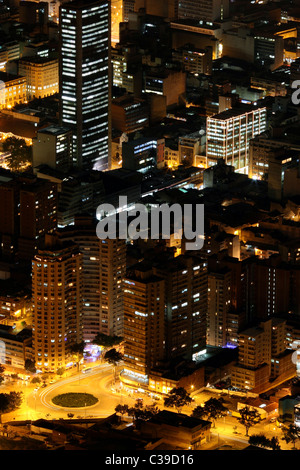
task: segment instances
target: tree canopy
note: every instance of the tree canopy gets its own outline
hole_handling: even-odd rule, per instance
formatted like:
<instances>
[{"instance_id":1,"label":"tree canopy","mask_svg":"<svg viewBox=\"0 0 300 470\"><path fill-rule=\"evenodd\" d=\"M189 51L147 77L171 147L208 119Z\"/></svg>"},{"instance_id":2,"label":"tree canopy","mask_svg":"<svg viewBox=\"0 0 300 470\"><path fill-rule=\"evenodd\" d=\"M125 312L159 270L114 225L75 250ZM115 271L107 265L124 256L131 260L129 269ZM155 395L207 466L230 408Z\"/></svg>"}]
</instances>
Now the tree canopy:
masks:
<instances>
[{"instance_id":1,"label":"tree canopy","mask_svg":"<svg viewBox=\"0 0 300 470\"><path fill-rule=\"evenodd\" d=\"M167 407L174 407L178 412L179 413L181 411L182 407L191 403L193 399L192 398L186 390L185 388L181 387L176 387L169 391L168 396L164 398L164 405Z\"/></svg>"},{"instance_id":2,"label":"tree canopy","mask_svg":"<svg viewBox=\"0 0 300 470\"><path fill-rule=\"evenodd\" d=\"M106 335L102 333L98 333L95 337L93 341L93 344L100 346L106 349L106 348L110 348L119 344L122 342L123 338L115 335L113 336Z\"/></svg>"},{"instance_id":3,"label":"tree canopy","mask_svg":"<svg viewBox=\"0 0 300 470\"><path fill-rule=\"evenodd\" d=\"M236 419L246 428L246 436L248 436L249 429L253 426L260 421L260 416L259 412L255 409L250 408L249 406L245 406L245 407L239 410L240 415L241 416Z\"/></svg>"},{"instance_id":4,"label":"tree canopy","mask_svg":"<svg viewBox=\"0 0 300 470\"><path fill-rule=\"evenodd\" d=\"M70 346L70 353L77 357L77 365L78 371L80 366L80 361L83 356L85 346L85 342L83 341L79 343L75 343Z\"/></svg>"},{"instance_id":5,"label":"tree canopy","mask_svg":"<svg viewBox=\"0 0 300 470\"><path fill-rule=\"evenodd\" d=\"M222 400L212 397L204 403L204 411L208 418L208 419L212 419L213 421L224 416L226 416L227 412L227 408L223 405Z\"/></svg>"},{"instance_id":6,"label":"tree canopy","mask_svg":"<svg viewBox=\"0 0 300 470\"><path fill-rule=\"evenodd\" d=\"M9 393L0 393L0 424L1 422L2 414L11 412L20 407L22 403L23 397L23 392L17 392L13 391Z\"/></svg>"},{"instance_id":7,"label":"tree canopy","mask_svg":"<svg viewBox=\"0 0 300 470\"><path fill-rule=\"evenodd\" d=\"M4 380L4 374L5 368L1 363L0 365L0 385Z\"/></svg>"},{"instance_id":8,"label":"tree canopy","mask_svg":"<svg viewBox=\"0 0 300 470\"><path fill-rule=\"evenodd\" d=\"M144 406L143 401L142 399L137 399L133 407L128 408L128 414L132 416L136 424L140 421L146 421L150 419L154 416L159 412L159 408L155 405L148 405Z\"/></svg>"},{"instance_id":9,"label":"tree canopy","mask_svg":"<svg viewBox=\"0 0 300 470\"><path fill-rule=\"evenodd\" d=\"M264 434L254 434L249 437L249 444L253 445L258 447L269 448L273 450L280 450L280 446L279 443L278 438L273 436L271 439L267 438Z\"/></svg>"},{"instance_id":10,"label":"tree canopy","mask_svg":"<svg viewBox=\"0 0 300 470\"><path fill-rule=\"evenodd\" d=\"M206 413L204 407L200 405L197 405L193 410L191 415L193 418L204 419L202 418L206 417Z\"/></svg>"},{"instance_id":11,"label":"tree canopy","mask_svg":"<svg viewBox=\"0 0 300 470\"><path fill-rule=\"evenodd\" d=\"M123 355L115 349L113 349L115 348L111 349L106 352L104 357L106 361L115 366L123 359Z\"/></svg>"},{"instance_id":12,"label":"tree canopy","mask_svg":"<svg viewBox=\"0 0 300 470\"><path fill-rule=\"evenodd\" d=\"M32 161L32 150L31 146L27 145L25 140L14 137L9 137L2 143L2 148L4 152L9 152L9 156L6 158L9 168L13 171L23 171L26 167L30 165Z\"/></svg>"},{"instance_id":13,"label":"tree canopy","mask_svg":"<svg viewBox=\"0 0 300 470\"><path fill-rule=\"evenodd\" d=\"M293 443L293 447L295 448L295 444L298 439L300 439L300 428L298 428L295 424L291 424L283 427L282 430L284 434L283 440L285 440L287 444L288 443L292 442Z\"/></svg>"}]
</instances>

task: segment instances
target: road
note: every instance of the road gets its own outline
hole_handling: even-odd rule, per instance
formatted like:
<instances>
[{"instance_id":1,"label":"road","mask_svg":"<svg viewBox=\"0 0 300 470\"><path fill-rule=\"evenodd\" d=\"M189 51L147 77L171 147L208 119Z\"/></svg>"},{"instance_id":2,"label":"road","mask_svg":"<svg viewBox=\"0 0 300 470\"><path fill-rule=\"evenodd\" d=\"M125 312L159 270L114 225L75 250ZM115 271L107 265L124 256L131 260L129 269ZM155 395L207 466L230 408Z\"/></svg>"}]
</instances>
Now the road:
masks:
<instances>
[{"instance_id":1,"label":"road","mask_svg":"<svg viewBox=\"0 0 300 470\"><path fill-rule=\"evenodd\" d=\"M75 417L86 417L90 416L95 417L106 417L114 413L116 405L120 403L126 403L131 406L133 406L138 395L132 393L130 397L126 391L115 393L111 390L111 386L113 379L113 369L111 365L107 364L103 364L98 366L93 367L91 371L84 373L80 372L51 384L44 388L35 389L36 385L29 384L22 382L8 384L0 387L1 393L8 393L13 390L16 391L22 391L24 395L24 399L20 408L13 412L2 415L2 423L14 420L35 420L41 418L50 418L54 419L67 418L69 413L73 413ZM55 395L73 392L89 393L95 396L98 400L97 404L83 408L65 408L52 404L52 399ZM148 404L152 401L147 397L144 401Z\"/></svg>"},{"instance_id":2,"label":"road","mask_svg":"<svg viewBox=\"0 0 300 470\"><path fill-rule=\"evenodd\" d=\"M36 391L36 385L19 382L0 386L0 392L7 393L12 390L24 392L24 399L21 407L14 412L2 415L2 423L14 420L35 420L41 418L52 419L67 418L70 412L76 417L106 417L114 413L116 405L121 403L133 406L137 397L143 397L144 403L149 404L153 403L152 399L145 394L131 393L124 391L113 392L111 386L113 379L113 367L108 364L102 364L91 368L93 369L85 374L76 372L69 376ZM221 446L237 449L243 448L248 445L248 439L245 433L245 427L240 424L235 417L227 416L217 420L212 426L211 431L212 435L211 442L203 447L208 449L217 448ZM65 408L52 404L52 398L57 395L70 392L81 392L90 393L99 399L96 405L83 408ZM281 448L285 450L291 450L293 446L282 441L283 433L274 423L265 420L250 428L249 435L263 433L267 438L278 437ZM194 407L202 402L203 398L208 399L209 395L205 394L194 395L194 404L186 407L181 411L189 415ZM165 409L161 399L157 405L160 409Z\"/></svg>"}]
</instances>

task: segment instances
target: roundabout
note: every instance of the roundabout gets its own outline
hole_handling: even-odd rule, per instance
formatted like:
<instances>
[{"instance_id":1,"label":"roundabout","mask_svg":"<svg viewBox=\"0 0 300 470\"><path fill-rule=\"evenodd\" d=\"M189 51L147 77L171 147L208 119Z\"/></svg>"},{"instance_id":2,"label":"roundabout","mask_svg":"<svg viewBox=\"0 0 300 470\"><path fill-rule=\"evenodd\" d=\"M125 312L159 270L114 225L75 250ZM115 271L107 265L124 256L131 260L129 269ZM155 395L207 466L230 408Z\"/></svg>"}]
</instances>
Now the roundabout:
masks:
<instances>
[{"instance_id":1,"label":"roundabout","mask_svg":"<svg viewBox=\"0 0 300 470\"><path fill-rule=\"evenodd\" d=\"M74 392L66 393L54 396L51 401L55 405L60 406L66 408L74 408L89 407L94 405L98 403L98 398L91 394L87 393Z\"/></svg>"},{"instance_id":2,"label":"roundabout","mask_svg":"<svg viewBox=\"0 0 300 470\"><path fill-rule=\"evenodd\" d=\"M130 398L127 394L120 394L112 392L112 384L114 380L113 367L109 364L101 364L103 365L94 367L87 373L77 373L69 377L64 378L43 388L36 389L27 395L23 405L14 415L21 419L21 415L27 419L34 419L45 418L54 419L67 418L70 413L77 413L81 415L84 412L85 417L104 418L114 413L116 406L124 401L128 402L133 406L135 399L134 397ZM80 402L76 401L72 403L68 400L61 401L61 397L67 398L67 394L70 398L72 393L74 400L80 396L82 398ZM4 415L7 421L11 419L11 415ZM94 397L92 401L88 400L88 396ZM58 401L55 398L60 397Z\"/></svg>"}]
</instances>

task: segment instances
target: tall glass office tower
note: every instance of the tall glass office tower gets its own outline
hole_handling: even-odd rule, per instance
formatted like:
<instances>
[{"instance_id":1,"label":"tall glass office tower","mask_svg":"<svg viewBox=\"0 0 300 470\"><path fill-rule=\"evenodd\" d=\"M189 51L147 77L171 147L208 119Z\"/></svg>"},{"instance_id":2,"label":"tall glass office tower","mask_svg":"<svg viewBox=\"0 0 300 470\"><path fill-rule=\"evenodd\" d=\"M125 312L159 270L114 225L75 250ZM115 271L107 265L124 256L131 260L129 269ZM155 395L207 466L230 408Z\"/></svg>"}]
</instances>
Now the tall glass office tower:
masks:
<instances>
[{"instance_id":1,"label":"tall glass office tower","mask_svg":"<svg viewBox=\"0 0 300 470\"><path fill-rule=\"evenodd\" d=\"M110 158L110 136L111 132L110 103L111 90L110 41L111 30L110 21L110 0L75 0L70 2L62 4L60 8L60 110L61 124L73 128L73 164L81 169L108 170Z\"/></svg>"}]
</instances>

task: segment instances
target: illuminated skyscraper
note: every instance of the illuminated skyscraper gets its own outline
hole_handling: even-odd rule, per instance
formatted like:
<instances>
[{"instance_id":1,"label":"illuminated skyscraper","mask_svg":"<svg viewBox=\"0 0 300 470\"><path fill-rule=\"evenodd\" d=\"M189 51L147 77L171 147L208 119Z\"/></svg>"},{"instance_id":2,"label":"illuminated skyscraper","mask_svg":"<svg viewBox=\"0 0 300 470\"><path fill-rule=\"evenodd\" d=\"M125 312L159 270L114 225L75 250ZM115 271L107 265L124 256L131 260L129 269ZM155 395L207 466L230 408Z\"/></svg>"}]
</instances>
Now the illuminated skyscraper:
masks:
<instances>
[{"instance_id":1,"label":"illuminated skyscraper","mask_svg":"<svg viewBox=\"0 0 300 470\"><path fill-rule=\"evenodd\" d=\"M73 360L71 349L72 345L82 342L82 256L77 245L71 242L63 244L54 236L46 236L44 248L38 251L32 262L32 285L33 307L33 340L36 368L40 370L56 372L58 368L67 366Z\"/></svg>"},{"instance_id":2,"label":"illuminated skyscraper","mask_svg":"<svg viewBox=\"0 0 300 470\"><path fill-rule=\"evenodd\" d=\"M102 240L97 237L96 230L96 223L88 216L85 215L76 217L74 225L70 225L59 232L59 238L63 241L72 241L78 245L82 256L82 279L83 317L83 339L88 343L92 341L99 332L109 335L123 336L123 283L126 272L126 244L125 240L115 239L106 239Z\"/></svg>"},{"instance_id":3,"label":"illuminated skyscraper","mask_svg":"<svg viewBox=\"0 0 300 470\"><path fill-rule=\"evenodd\" d=\"M230 270L226 268L220 269L216 272L210 272L208 276L208 296L207 319L207 344L211 346L222 347L226 347L230 336L229 325L229 314L231 294L230 290L231 284L231 277L232 275Z\"/></svg>"},{"instance_id":4,"label":"illuminated skyscraper","mask_svg":"<svg viewBox=\"0 0 300 470\"><path fill-rule=\"evenodd\" d=\"M161 278L153 274L151 268L148 270L143 267L138 266L130 272L128 272L124 282L124 337L125 341L124 358L125 364L124 373L136 381L140 381L145 384L148 382L148 376L151 368L156 366L158 362L164 359L165 351L165 281Z\"/></svg>"},{"instance_id":5,"label":"illuminated skyscraper","mask_svg":"<svg viewBox=\"0 0 300 470\"><path fill-rule=\"evenodd\" d=\"M60 10L60 110L61 124L72 128L74 133L73 140L73 165L81 168L103 170L107 169L109 164L110 142L110 74L110 0L93 0L89 1L76 0L61 5Z\"/></svg>"}]
</instances>

